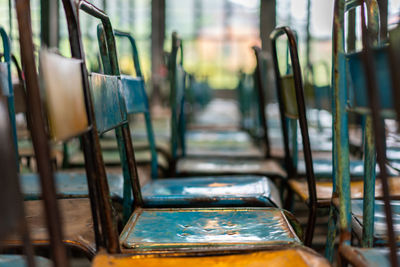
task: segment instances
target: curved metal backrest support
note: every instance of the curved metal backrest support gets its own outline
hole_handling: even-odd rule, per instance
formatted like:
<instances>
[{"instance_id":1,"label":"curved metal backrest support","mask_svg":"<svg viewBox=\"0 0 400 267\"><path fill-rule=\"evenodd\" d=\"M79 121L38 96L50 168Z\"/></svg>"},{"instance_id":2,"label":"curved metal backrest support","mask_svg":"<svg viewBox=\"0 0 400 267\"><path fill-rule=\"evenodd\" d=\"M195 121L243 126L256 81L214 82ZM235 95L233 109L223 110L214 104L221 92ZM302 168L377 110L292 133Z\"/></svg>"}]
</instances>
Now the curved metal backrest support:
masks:
<instances>
[{"instance_id":1,"label":"curved metal backrest support","mask_svg":"<svg viewBox=\"0 0 400 267\"><path fill-rule=\"evenodd\" d=\"M117 127L115 130L123 172L124 178L124 188L123 213L124 221L128 220L132 211L131 198L131 192L133 192L134 198L134 207L139 207L143 206L143 203L140 184L137 169L129 125L127 121L120 127ZM108 17L103 13L101 17L103 17L102 24L99 24L97 30L98 42L104 70L107 74L120 77L120 73L116 48L114 35L112 27ZM125 117L127 115L125 94L124 91L128 88L125 88L121 85L118 91L120 102L123 103L123 113Z\"/></svg>"},{"instance_id":2,"label":"curved metal backrest support","mask_svg":"<svg viewBox=\"0 0 400 267\"><path fill-rule=\"evenodd\" d=\"M129 40L131 46L132 52L133 63L135 68L136 77L132 77L127 75L121 75L122 87L123 94L128 114L137 114L141 113L144 115L146 126L147 136L149 144L151 156L151 174L152 178L158 178L158 161L155 141L151 118L150 113L150 109L147 94L145 88L145 82L142 73L139 60L139 56L135 40L130 34L122 31L114 30L115 37L126 38Z\"/></svg>"},{"instance_id":3,"label":"curved metal backrest support","mask_svg":"<svg viewBox=\"0 0 400 267\"><path fill-rule=\"evenodd\" d=\"M261 125L263 129L263 139L265 143L265 158L269 158L271 156L270 149L271 151L268 130L267 117L265 111L266 104L265 99L265 95L267 88L266 89L267 80L266 82L267 76L267 68L266 64L267 64L265 57L263 57L261 48L256 46L252 46L254 51L257 63L255 72L256 84L258 95L258 104L260 112L259 111Z\"/></svg>"},{"instance_id":4,"label":"curved metal backrest support","mask_svg":"<svg viewBox=\"0 0 400 267\"><path fill-rule=\"evenodd\" d=\"M186 74L183 68L183 56L182 41L178 37L177 33L175 31L172 35L172 47L171 54L169 58L169 66L170 92L171 120L171 148L172 156L175 160L178 156L178 150L180 149L182 155L185 155L185 122L184 105L186 81ZM178 55L178 51L180 54L180 61L177 63Z\"/></svg>"},{"instance_id":5,"label":"curved metal backrest support","mask_svg":"<svg viewBox=\"0 0 400 267\"><path fill-rule=\"evenodd\" d=\"M37 167L40 175L44 207L51 245L52 258L54 261L55 266L68 266L67 256L63 240L61 221L56 199L56 194L54 178L50 161L50 153L45 126L41 104L38 75L37 76L33 47L30 10L30 5L29 0L16 0L16 8L18 21L21 59L24 72L26 78L28 107L30 118L28 121L30 128L32 141L36 157Z\"/></svg>"},{"instance_id":6,"label":"curved metal backrest support","mask_svg":"<svg viewBox=\"0 0 400 267\"><path fill-rule=\"evenodd\" d=\"M294 81L295 93L297 101L297 110L303 144L303 150L305 162L309 196L310 213L305 238L305 245L311 246L316 217L317 200L315 180L311 150L306 114L306 110L300 65L299 61L295 36L291 29L288 27L281 27L276 29L271 33L270 37L272 44L272 50L277 84L278 98L280 105L280 111L284 112L284 108L282 107L283 101L283 87L282 78L279 69L277 54L276 40L283 35L287 36L289 45ZM288 145L288 133L284 134L285 141L285 146ZM281 113L282 126L285 125L284 113ZM283 132L288 130L283 126ZM290 158L289 154L284 158ZM289 150L288 146L285 151Z\"/></svg>"},{"instance_id":7,"label":"curved metal backrest support","mask_svg":"<svg viewBox=\"0 0 400 267\"><path fill-rule=\"evenodd\" d=\"M131 45L133 61L135 69L136 75L138 77L142 77L143 79L143 75L141 70L139 56L137 48L135 39L134 38L131 34L117 30L114 30L114 35L117 37L124 37L128 39Z\"/></svg>"}]
</instances>

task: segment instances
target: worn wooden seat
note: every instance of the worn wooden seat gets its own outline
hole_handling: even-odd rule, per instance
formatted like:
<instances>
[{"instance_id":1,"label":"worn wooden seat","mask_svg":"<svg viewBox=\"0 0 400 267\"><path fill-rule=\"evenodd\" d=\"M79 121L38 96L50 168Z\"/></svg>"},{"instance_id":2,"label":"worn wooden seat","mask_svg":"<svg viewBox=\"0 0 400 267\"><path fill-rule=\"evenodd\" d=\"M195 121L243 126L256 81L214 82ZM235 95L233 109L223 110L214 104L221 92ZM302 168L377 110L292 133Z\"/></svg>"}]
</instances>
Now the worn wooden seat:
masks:
<instances>
[{"instance_id":1,"label":"worn wooden seat","mask_svg":"<svg viewBox=\"0 0 400 267\"><path fill-rule=\"evenodd\" d=\"M292 248L272 250L270 251L261 251L249 253L239 253L224 255L213 255L209 256L205 255L194 256L174 255L168 255L164 256L152 255L146 256L126 255L122 256L118 255L108 255L100 254L94 259L93 264L94 267L100 266L105 267L110 266L114 267L137 266L153 267L162 265L166 267L195 266L241 267L270 266L283 267L296 266L300 267L307 266L324 267L330 265L324 258L314 252L303 247L292 247Z\"/></svg>"},{"instance_id":2,"label":"worn wooden seat","mask_svg":"<svg viewBox=\"0 0 400 267\"><path fill-rule=\"evenodd\" d=\"M317 181L316 186L318 202L322 205L329 205L332 197L333 185L331 181ZM307 181L303 180L295 180L293 179L288 181L294 191L300 196L302 200L308 202L309 198L308 190ZM350 185L351 187L351 199L362 199L364 190L364 183L361 179L360 181L351 181ZM400 198L400 177L391 177L388 181L390 186L391 198ZM383 195L382 192L382 188L381 184L378 179L375 184L375 197L380 199Z\"/></svg>"},{"instance_id":3,"label":"worn wooden seat","mask_svg":"<svg viewBox=\"0 0 400 267\"><path fill-rule=\"evenodd\" d=\"M78 199L63 199L57 200L59 207L60 207L64 237L63 242L68 246L72 248L78 248L86 254L90 258L96 254L96 249L94 237L93 224L89 199L86 198ZM37 246L48 246L50 242L47 230L43 208L43 204L41 200L37 200L33 201L24 201L26 217L29 229L31 229L31 235L32 243ZM22 243L21 238L15 237L7 239L8 246L20 246Z\"/></svg>"}]
</instances>

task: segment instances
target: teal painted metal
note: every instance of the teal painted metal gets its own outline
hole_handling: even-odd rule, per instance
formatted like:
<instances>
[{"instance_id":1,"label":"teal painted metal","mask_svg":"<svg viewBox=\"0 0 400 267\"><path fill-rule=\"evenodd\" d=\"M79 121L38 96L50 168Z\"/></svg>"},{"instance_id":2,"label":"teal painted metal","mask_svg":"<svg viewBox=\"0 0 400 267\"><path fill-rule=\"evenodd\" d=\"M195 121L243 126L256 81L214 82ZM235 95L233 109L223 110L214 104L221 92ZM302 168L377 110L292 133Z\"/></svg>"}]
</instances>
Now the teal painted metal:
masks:
<instances>
[{"instance_id":1,"label":"teal painted metal","mask_svg":"<svg viewBox=\"0 0 400 267\"><path fill-rule=\"evenodd\" d=\"M370 240L365 240L371 243L365 244L370 247L377 246L383 246L388 244L388 238L386 226L386 217L384 207L384 202L381 200L375 200L373 205L374 214L371 215L374 217L372 225L373 231ZM356 225L356 232L361 228L363 232L363 243L364 241L364 229L367 223L364 218L365 216L365 201L358 199L360 200L351 200L352 209L352 213L355 219ZM393 221L395 227L396 241L399 246L400 243L400 233L398 227L400 224L400 200L392 200L391 202Z\"/></svg>"},{"instance_id":2,"label":"teal painted metal","mask_svg":"<svg viewBox=\"0 0 400 267\"><path fill-rule=\"evenodd\" d=\"M148 99L145 89L145 83L143 75L141 70L138 51L136 45L135 39L129 34L118 31L114 31L115 36L128 39L131 45L132 51L133 62L135 67L136 77L132 77L124 75L121 75L122 87L128 114L136 114L141 113L144 115L146 127L147 137L150 149L151 157L151 174L152 178L158 178L158 161L154 133L152 124Z\"/></svg>"},{"instance_id":3,"label":"teal painted metal","mask_svg":"<svg viewBox=\"0 0 400 267\"><path fill-rule=\"evenodd\" d=\"M167 249L167 250L183 248L220 247L255 246L300 244L298 237L290 232L292 228L284 218L283 211L278 209L256 208L239 208L235 209L221 208L210 208L208 209L162 209L138 210L132 216L128 225L121 234L121 239L122 245L126 248L139 250L156 249Z\"/></svg>"},{"instance_id":4,"label":"teal painted metal","mask_svg":"<svg viewBox=\"0 0 400 267\"><path fill-rule=\"evenodd\" d=\"M361 52L347 54L346 56L348 63L352 84L351 88L354 90L353 97L354 95L354 103L351 104L360 112L364 112L367 113L369 109L368 106L367 95L365 90L366 86L366 80L365 73L362 69L362 63ZM380 90L379 90L381 102L381 106L383 110L388 109L393 109L394 105L393 104L392 91L392 87L388 62L388 56L387 45L382 47L376 48L374 50L375 67L375 71L379 85Z\"/></svg>"},{"instance_id":5,"label":"teal painted metal","mask_svg":"<svg viewBox=\"0 0 400 267\"><path fill-rule=\"evenodd\" d=\"M58 198L80 198L88 196L88 190L86 174L77 172L56 172L55 175L55 180ZM38 175L35 173L24 173L20 175L22 191L24 195L25 200L34 200L41 199L41 193L39 179ZM107 178L110 189L110 196L115 200L122 203L123 199L123 182L124 180L121 174L116 174L108 173Z\"/></svg>"},{"instance_id":6,"label":"teal painted metal","mask_svg":"<svg viewBox=\"0 0 400 267\"><path fill-rule=\"evenodd\" d=\"M258 176L245 176L247 175L233 176L211 177L177 178L157 180L150 182L143 187L143 193L144 205L147 207L232 207L239 206L282 207L280 197L277 189L273 182L266 177Z\"/></svg>"},{"instance_id":7,"label":"teal painted metal","mask_svg":"<svg viewBox=\"0 0 400 267\"><path fill-rule=\"evenodd\" d=\"M140 206L142 203L142 199L140 191L140 187L136 168L136 164L133 150L129 125L126 120L127 116L127 111L122 86L120 86L116 91L120 103L123 103L122 116L125 120L120 126L115 129L116 136L124 178L123 216L125 222L127 221L133 209L131 201L133 191L134 199L134 206ZM110 21L107 17L107 23L99 24L97 28L98 42L102 61L103 69L109 71L109 75L120 82L120 73L116 51L115 39Z\"/></svg>"},{"instance_id":8,"label":"teal painted metal","mask_svg":"<svg viewBox=\"0 0 400 267\"><path fill-rule=\"evenodd\" d=\"M365 159L364 160L364 198L363 219L364 223L362 239L361 243L362 247L373 247L374 219L375 195L376 159L375 141L374 140L372 124L372 119L369 115L366 119L365 129L364 154Z\"/></svg>"},{"instance_id":9,"label":"teal painted metal","mask_svg":"<svg viewBox=\"0 0 400 267\"><path fill-rule=\"evenodd\" d=\"M339 211L339 226L342 236L341 241L348 245L350 241L351 226L350 185L349 160L348 120L348 116L346 108L347 96L346 67L344 54L345 40L344 34L345 0L336 0L334 6L332 54L332 89L333 135L333 174L333 198L336 198L340 204ZM327 242L334 242L333 236L335 236L336 226L330 225L329 229ZM334 244L328 243L326 247L325 256L326 254L331 261L332 259ZM334 213L335 207L332 200L330 216L329 220L334 222Z\"/></svg>"},{"instance_id":10,"label":"teal painted metal","mask_svg":"<svg viewBox=\"0 0 400 267\"><path fill-rule=\"evenodd\" d=\"M2 40L4 57L5 62L0 62L0 81L1 87L3 94L7 97L8 101L8 105L9 113L12 129L13 140L16 148L16 161L19 170L19 163L18 148L17 135L15 115L15 111L14 96L12 80L11 73L11 44L9 39L4 29L5 28L0 27L0 35Z\"/></svg>"},{"instance_id":11,"label":"teal painted metal","mask_svg":"<svg viewBox=\"0 0 400 267\"><path fill-rule=\"evenodd\" d=\"M117 76L105 75L96 73L92 73L90 77L92 94L97 127L99 133L101 134L105 132L115 128L127 122L127 118L125 104L121 95L122 91L120 80Z\"/></svg>"}]
</instances>

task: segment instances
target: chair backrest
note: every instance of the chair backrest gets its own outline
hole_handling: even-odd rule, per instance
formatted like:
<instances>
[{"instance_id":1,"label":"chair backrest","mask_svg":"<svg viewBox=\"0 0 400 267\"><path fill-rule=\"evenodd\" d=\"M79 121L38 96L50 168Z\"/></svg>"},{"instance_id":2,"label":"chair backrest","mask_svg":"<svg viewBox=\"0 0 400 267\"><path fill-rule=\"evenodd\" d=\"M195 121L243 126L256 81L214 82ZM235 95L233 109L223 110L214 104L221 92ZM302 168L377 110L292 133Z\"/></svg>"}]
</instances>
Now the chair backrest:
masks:
<instances>
[{"instance_id":1,"label":"chair backrest","mask_svg":"<svg viewBox=\"0 0 400 267\"><path fill-rule=\"evenodd\" d=\"M315 179L313 165L306 113L306 109L301 71L298 55L295 35L289 27L281 27L276 29L271 33L270 38L272 42L272 50L276 79L277 94L281 116L281 125L284 137L285 153L286 164L291 172L289 175L296 175L296 171L293 165L293 157L290 152L289 143L289 130L286 121L289 120L295 121L295 125L299 122L303 146L303 150L306 170L306 175L308 186L310 209L314 211L317 207L317 200ZM281 35L286 35L288 39L293 74L281 76L279 69L276 41ZM306 231L305 245L311 245L314 227L310 221ZM297 129L295 126L293 131L297 133ZM297 150L293 151L297 154Z\"/></svg>"},{"instance_id":2,"label":"chair backrest","mask_svg":"<svg viewBox=\"0 0 400 267\"><path fill-rule=\"evenodd\" d=\"M64 248L62 241L60 217L58 212L52 212L56 197L54 179L50 162L50 153L47 134L43 115L47 113L49 117L49 125L51 137L56 140L62 141L80 135L84 152L87 181L91 203L93 223L97 246L105 246L111 254L119 252L118 235L113 221L112 210L109 197L109 192L105 170L101 154L89 84L89 77L87 73L77 17L77 7L75 1L63 0L63 4L68 24L72 59L65 58L45 50L40 52L40 72L42 80L45 103L47 112L42 111L42 102L33 48L30 9L29 0L26 0L17 5L17 10L20 38L21 56L26 82L29 119L31 134L41 181L44 186L43 195L47 219L50 223L49 235L52 242L53 257L57 262L56 266L66 266L66 254L62 252ZM61 106L64 112L59 111ZM61 255L62 260L57 260Z\"/></svg>"},{"instance_id":3,"label":"chair backrest","mask_svg":"<svg viewBox=\"0 0 400 267\"><path fill-rule=\"evenodd\" d=\"M58 141L63 141L79 135L87 131L89 127L83 91L83 85L81 69L82 61L78 59L66 58L46 50L42 50L39 55L40 63L40 73L45 93L45 101L49 122L50 133L53 140ZM62 82L68 79L68 83Z\"/></svg>"},{"instance_id":4,"label":"chair backrest","mask_svg":"<svg viewBox=\"0 0 400 267\"><path fill-rule=\"evenodd\" d=\"M11 49L11 44L9 39L4 29L5 28L0 27L0 34L3 45L3 54L4 62L0 62L0 81L3 95L7 97L8 101L8 106L10 119L13 131L12 130L13 141L16 148L18 148L17 136L16 127L15 113L14 100L14 94L12 82L11 71L11 64L12 60ZM17 149L16 156L16 162L19 163L18 150ZM19 164L17 165L19 169Z\"/></svg>"},{"instance_id":5,"label":"chair backrest","mask_svg":"<svg viewBox=\"0 0 400 267\"><path fill-rule=\"evenodd\" d=\"M147 135L151 156L151 174L152 178L157 178L158 174L158 163L156 147L154 133L150 113L148 98L145 88L145 82L142 73L139 60L139 56L135 40L130 34L120 31L114 30L115 37L126 38L129 40L132 50L132 56L136 74L136 77L125 75L121 75L123 94L125 101L128 114L143 114L145 120Z\"/></svg>"},{"instance_id":6,"label":"chair backrest","mask_svg":"<svg viewBox=\"0 0 400 267\"><path fill-rule=\"evenodd\" d=\"M131 135L127 119L127 115L120 77L120 73L113 30L109 17L102 11L88 2L81 0L78 5L79 9L91 16L100 20L102 24L97 27L99 49L103 66L104 74L98 74L92 73L93 92L92 96L96 122L108 126L99 130L100 134L115 128L115 130L124 178L123 212L124 220L128 220L134 206L139 207L143 205L139 180L137 172L135 157L131 139ZM116 242L113 246L119 250L118 237L113 234L115 233L110 224L109 231L113 231L112 242ZM104 181L103 189L109 193L107 180ZM110 220L112 222L111 210L105 214ZM109 194L102 199L102 201L108 201ZM134 204L132 207L132 191L134 196ZM107 95L113 95L109 98Z\"/></svg>"},{"instance_id":7,"label":"chair backrest","mask_svg":"<svg viewBox=\"0 0 400 267\"><path fill-rule=\"evenodd\" d=\"M179 156L185 156L185 106L186 74L183 67L183 59L182 40L178 36L176 32L172 33L172 34L172 50L168 62L169 70L170 92L171 121L171 150L172 158L175 159ZM180 56L180 60L178 61L179 56Z\"/></svg>"}]
</instances>

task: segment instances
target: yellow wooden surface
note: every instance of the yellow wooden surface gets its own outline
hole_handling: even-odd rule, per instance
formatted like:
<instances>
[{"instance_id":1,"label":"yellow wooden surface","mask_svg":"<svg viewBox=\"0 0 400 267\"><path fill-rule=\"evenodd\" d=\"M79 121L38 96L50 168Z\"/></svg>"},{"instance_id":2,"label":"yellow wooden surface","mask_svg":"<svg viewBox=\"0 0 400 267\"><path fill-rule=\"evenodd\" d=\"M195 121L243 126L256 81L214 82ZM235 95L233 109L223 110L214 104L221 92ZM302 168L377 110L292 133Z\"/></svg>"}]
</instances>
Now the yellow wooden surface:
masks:
<instances>
[{"instance_id":1,"label":"yellow wooden surface","mask_svg":"<svg viewBox=\"0 0 400 267\"><path fill-rule=\"evenodd\" d=\"M284 250L257 252L245 254L220 256L176 257L171 256L167 257L153 256L121 256L99 255L95 257L92 266L97 267L126 267L130 266L153 267L159 266L172 267L192 267L196 266L219 267L233 267L237 266L246 267L268 266L279 267L291 267L316 266L314 267L330 266L328 262L322 257L303 249L286 249Z\"/></svg>"},{"instance_id":2,"label":"yellow wooden surface","mask_svg":"<svg viewBox=\"0 0 400 267\"><path fill-rule=\"evenodd\" d=\"M320 200L326 199L330 200L332 195L332 182L322 181L316 181L317 194L317 198ZM293 190L305 201L309 198L307 182L304 180L297 180L291 179L289 183ZM354 199L362 199L363 195L364 186L363 181L351 181L351 197ZM392 177L387 181L389 181L390 189L392 197L400 197L400 177ZM381 183L378 178L375 185L375 196L379 198L383 196Z\"/></svg>"}]
</instances>

